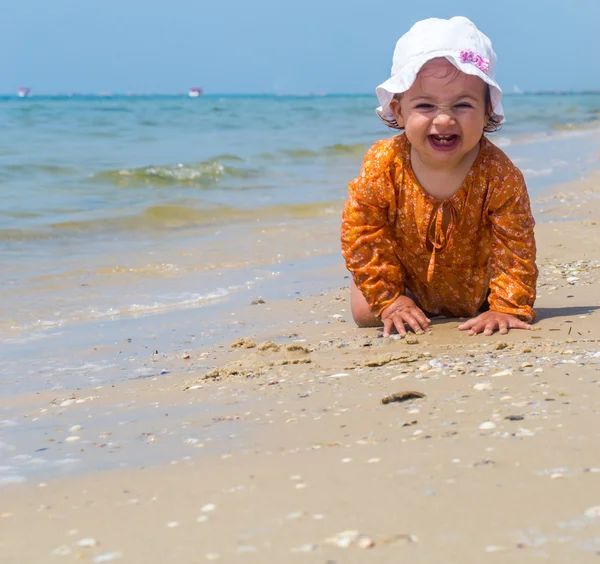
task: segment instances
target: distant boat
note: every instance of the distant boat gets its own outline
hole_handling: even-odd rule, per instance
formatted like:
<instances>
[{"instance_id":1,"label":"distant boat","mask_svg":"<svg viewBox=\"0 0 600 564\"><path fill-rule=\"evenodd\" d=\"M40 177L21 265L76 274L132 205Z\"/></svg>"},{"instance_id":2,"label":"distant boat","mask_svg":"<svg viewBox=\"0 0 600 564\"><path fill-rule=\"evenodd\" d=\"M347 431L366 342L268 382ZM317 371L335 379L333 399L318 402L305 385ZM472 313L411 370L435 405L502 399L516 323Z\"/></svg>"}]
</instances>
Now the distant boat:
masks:
<instances>
[{"instance_id":1,"label":"distant boat","mask_svg":"<svg viewBox=\"0 0 600 564\"><path fill-rule=\"evenodd\" d=\"M29 97L31 92L31 89L28 87L19 87L17 93L18 97L22 98Z\"/></svg>"},{"instance_id":2,"label":"distant boat","mask_svg":"<svg viewBox=\"0 0 600 564\"><path fill-rule=\"evenodd\" d=\"M203 92L202 88L196 87L192 87L194 88L190 88L188 92L188 96L191 97L196 98L194 97L199 97Z\"/></svg>"}]
</instances>

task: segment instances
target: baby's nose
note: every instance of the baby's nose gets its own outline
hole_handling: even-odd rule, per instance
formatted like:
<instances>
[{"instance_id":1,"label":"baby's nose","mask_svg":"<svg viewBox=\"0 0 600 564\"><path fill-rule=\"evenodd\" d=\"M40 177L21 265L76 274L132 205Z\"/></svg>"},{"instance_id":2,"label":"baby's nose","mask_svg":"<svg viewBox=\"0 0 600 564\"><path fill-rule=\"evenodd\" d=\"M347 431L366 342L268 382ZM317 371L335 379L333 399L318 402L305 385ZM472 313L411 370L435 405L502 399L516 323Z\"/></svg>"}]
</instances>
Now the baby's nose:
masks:
<instances>
[{"instance_id":1,"label":"baby's nose","mask_svg":"<svg viewBox=\"0 0 600 564\"><path fill-rule=\"evenodd\" d=\"M436 115L434 119L434 123L439 125L451 123L455 120L453 112L449 109L444 108L440 108Z\"/></svg>"}]
</instances>

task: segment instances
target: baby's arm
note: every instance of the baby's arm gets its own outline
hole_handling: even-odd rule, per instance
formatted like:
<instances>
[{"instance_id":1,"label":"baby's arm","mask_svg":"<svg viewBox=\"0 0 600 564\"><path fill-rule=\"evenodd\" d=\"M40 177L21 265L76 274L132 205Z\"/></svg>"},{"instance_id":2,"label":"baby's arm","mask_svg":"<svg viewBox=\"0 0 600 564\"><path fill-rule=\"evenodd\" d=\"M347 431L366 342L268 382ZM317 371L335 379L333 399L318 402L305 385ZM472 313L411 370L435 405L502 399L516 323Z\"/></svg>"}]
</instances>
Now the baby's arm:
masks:
<instances>
[{"instance_id":1,"label":"baby's arm","mask_svg":"<svg viewBox=\"0 0 600 564\"><path fill-rule=\"evenodd\" d=\"M349 194L343 213L341 234L342 254L357 286L364 296L372 312L377 316L399 296L404 293L404 277L402 265L395 252L388 219L390 213L395 211L395 199L393 183L388 168L380 162L389 160L378 151L381 143L377 143L366 155L360 175L349 184Z\"/></svg>"},{"instance_id":2,"label":"baby's arm","mask_svg":"<svg viewBox=\"0 0 600 564\"><path fill-rule=\"evenodd\" d=\"M498 329L502 335L512 328L530 329L529 323L535 319L534 305L538 272L535 262L536 248L534 233L534 222L524 180L520 171L515 169L501 185L494 190L488 209L489 217L492 223L492 253L489 303L491 309L459 326L460 330L469 330L469 334L483 333L488 336Z\"/></svg>"}]
</instances>

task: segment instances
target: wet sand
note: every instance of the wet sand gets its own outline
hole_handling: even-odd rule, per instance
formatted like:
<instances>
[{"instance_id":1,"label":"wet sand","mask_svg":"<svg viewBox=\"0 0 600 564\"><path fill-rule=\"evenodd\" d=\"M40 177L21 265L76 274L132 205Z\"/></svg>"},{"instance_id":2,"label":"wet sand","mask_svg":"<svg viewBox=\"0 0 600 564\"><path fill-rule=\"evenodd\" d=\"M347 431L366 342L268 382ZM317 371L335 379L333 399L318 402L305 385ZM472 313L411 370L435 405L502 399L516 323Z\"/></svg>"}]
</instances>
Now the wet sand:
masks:
<instances>
[{"instance_id":1,"label":"wet sand","mask_svg":"<svg viewBox=\"0 0 600 564\"><path fill-rule=\"evenodd\" d=\"M313 297L249 304L232 314L230 339L201 350L183 341L176 353L162 354L160 344L130 363L148 377L63 393L58 390L14 396L2 408L3 448L14 451L14 472L5 469L0 506L0 562L233 562L463 562L596 562L600 553L600 295L600 176L561 187L536 204L540 276L536 308L539 318L531 332L512 331L508 336L470 337L457 330L458 319L436 320L432 333L403 340L383 339L379 330L358 330L349 319L347 275L340 266L319 275L340 280L340 288ZM425 397L383 404L383 397L413 390ZM28 481L19 484L23 467L28 468Z\"/></svg>"}]
</instances>

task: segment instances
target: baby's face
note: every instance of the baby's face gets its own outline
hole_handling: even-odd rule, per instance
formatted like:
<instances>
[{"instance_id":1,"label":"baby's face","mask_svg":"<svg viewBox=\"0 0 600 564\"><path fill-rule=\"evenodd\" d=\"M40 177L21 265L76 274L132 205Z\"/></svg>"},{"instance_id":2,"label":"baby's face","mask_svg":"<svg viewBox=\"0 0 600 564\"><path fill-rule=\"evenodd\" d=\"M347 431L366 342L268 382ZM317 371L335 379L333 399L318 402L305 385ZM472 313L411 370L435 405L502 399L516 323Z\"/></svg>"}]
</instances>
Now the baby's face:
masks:
<instances>
[{"instance_id":1,"label":"baby's face","mask_svg":"<svg viewBox=\"0 0 600 564\"><path fill-rule=\"evenodd\" d=\"M478 150L478 145L487 121L486 105L487 101L487 86L480 78L462 73L443 57L429 61L424 65L410 89L401 95L400 100L394 99L389 105L400 126L404 127L407 137L423 162L435 167L452 168L459 165L465 157Z\"/></svg>"}]
</instances>

